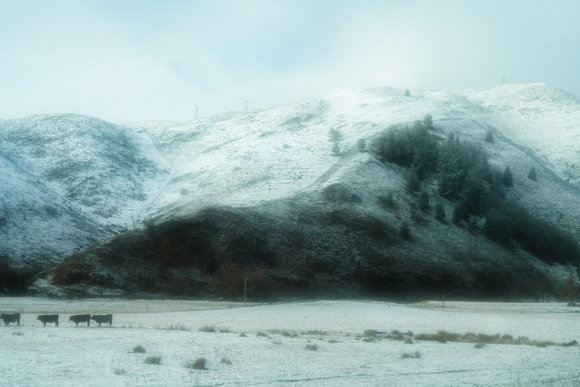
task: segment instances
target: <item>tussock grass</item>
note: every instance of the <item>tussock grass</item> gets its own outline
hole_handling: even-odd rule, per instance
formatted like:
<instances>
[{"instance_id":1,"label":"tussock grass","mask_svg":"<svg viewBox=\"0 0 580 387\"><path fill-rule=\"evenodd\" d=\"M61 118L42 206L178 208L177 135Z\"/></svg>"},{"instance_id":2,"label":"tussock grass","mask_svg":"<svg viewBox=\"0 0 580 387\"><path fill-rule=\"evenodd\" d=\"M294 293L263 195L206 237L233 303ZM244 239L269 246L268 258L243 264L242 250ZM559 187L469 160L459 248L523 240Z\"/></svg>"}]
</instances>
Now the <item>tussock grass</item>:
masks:
<instances>
[{"instance_id":1,"label":"tussock grass","mask_svg":"<svg viewBox=\"0 0 580 387\"><path fill-rule=\"evenodd\" d=\"M328 334L327 332L319 330L311 330L307 331L301 333L304 335L309 335L324 336Z\"/></svg>"},{"instance_id":2,"label":"tussock grass","mask_svg":"<svg viewBox=\"0 0 580 387\"><path fill-rule=\"evenodd\" d=\"M395 329L389 333L372 329L368 329L356 338L365 342L374 342L383 339L402 341L407 344L412 344L416 341L433 341L441 343L458 342L481 344L475 348L481 349L487 344L522 345L534 346L543 348L558 345L564 347L574 346L578 343L574 340L567 343L556 344L555 342L547 340L532 340L525 336L514 337L508 334L503 335L497 334L491 335L480 333L481 334L471 333L459 334L441 330L436 333L420 334L415 335L410 331L404 333Z\"/></svg>"},{"instance_id":3,"label":"tussock grass","mask_svg":"<svg viewBox=\"0 0 580 387\"><path fill-rule=\"evenodd\" d=\"M200 333L201 332L212 333L232 333L231 329L227 328L219 328L215 326L211 325L206 325L208 326L203 326L199 328Z\"/></svg>"},{"instance_id":4,"label":"tussock grass","mask_svg":"<svg viewBox=\"0 0 580 387\"><path fill-rule=\"evenodd\" d=\"M222 357L221 362L221 364L230 365L232 365L232 361L228 358L224 357Z\"/></svg>"},{"instance_id":5,"label":"tussock grass","mask_svg":"<svg viewBox=\"0 0 580 387\"><path fill-rule=\"evenodd\" d=\"M149 356L145 358L144 363L149 364L160 365L161 363L162 357L157 355L155 356Z\"/></svg>"},{"instance_id":6,"label":"tussock grass","mask_svg":"<svg viewBox=\"0 0 580 387\"><path fill-rule=\"evenodd\" d=\"M208 369L206 367L207 361L205 358L201 357L192 362L186 364L186 367L189 368L199 370L204 370ZM222 363L226 364L224 362L224 360L226 358L222 358ZM231 363L232 362L228 363L231 364Z\"/></svg>"},{"instance_id":7,"label":"tussock grass","mask_svg":"<svg viewBox=\"0 0 580 387\"><path fill-rule=\"evenodd\" d=\"M401 356L402 359L420 359L421 357L421 355L419 351L417 351L413 353L403 353Z\"/></svg>"},{"instance_id":8,"label":"tussock grass","mask_svg":"<svg viewBox=\"0 0 580 387\"><path fill-rule=\"evenodd\" d=\"M216 327L214 326L203 326L199 328L199 330L200 332L215 333L218 331Z\"/></svg>"},{"instance_id":9,"label":"tussock grass","mask_svg":"<svg viewBox=\"0 0 580 387\"><path fill-rule=\"evenodd\" d=\"M434 334L419 334L415 336L415 340L428 341L435 341L443 343L452 342L463 342L481 344L493 344L516 345L527 345L541 347L547 347L557 345L552 341L547 341L531 340L525 336L520 336L516 338L510 335L503 335L497 334L493 335L469 333L463 334L457 334L444 331L440 331Z\"/></svg>"},{"instance_id":10,"label":"tussock grass","mask_svg":"<svg viewBox=\"0 0 580 387\"><path fill-rule=\"evenodd\" d=\"M133 348L133 353L146 353L146 351L144 347L140 345L138 345Z\"/></svg>"}]
</instances>

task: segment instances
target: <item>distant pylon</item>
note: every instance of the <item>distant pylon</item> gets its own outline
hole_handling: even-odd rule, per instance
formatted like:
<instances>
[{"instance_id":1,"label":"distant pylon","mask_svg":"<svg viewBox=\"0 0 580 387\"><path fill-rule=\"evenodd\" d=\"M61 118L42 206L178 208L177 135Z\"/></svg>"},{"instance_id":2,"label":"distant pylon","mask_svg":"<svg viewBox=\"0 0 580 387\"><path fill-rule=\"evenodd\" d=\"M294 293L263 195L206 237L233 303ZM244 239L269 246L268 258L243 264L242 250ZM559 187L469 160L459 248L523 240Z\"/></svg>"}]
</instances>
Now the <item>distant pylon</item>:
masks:
<instances>
[{"instance_id":1,"label":"distant pylon","mask_svg":"<svg viewBox=\"0 0 580 387\"><path fill-rule=\"evenodd\" d=\"M195 105L195 116L194 118L197 122L199 119L199 106L197 105Z\"/></svg>"}]
</instances>

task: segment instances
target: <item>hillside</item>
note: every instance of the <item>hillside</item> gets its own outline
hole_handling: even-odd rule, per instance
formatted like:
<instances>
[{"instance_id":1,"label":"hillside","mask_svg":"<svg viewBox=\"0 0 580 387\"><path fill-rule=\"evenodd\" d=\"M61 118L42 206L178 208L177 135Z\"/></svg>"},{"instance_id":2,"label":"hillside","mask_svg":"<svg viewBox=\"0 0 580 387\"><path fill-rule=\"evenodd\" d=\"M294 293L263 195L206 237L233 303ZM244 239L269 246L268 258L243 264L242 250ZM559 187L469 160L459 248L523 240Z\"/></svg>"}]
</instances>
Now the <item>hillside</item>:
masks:
<instances>
[{"instance_id":1,"label":"hillside","mask_svg":"<svg viewBox=\"0 0 580 387\"><path fill-rule=\"evenodd\" d=\"M39 231L48 226L38 208L59 201L94 226L93 242L101 242L81 252L87 244L82 233L63 229L63 233L78 241L75 255L46 274L36 284L37 291L45 292L49 283L71 292L98 292L105 288L116 294L161 293L183 296L239 296L239 277L253 278L253 291L265 297L376 294L410 297L444 292L457 297L535 297L544 292L560 294L563 280L574 267L559 257L539 257L515 236L506 245L490 239L484 228L490 213L473 213L457 223L450 221L459 199L440 196L438 171L422 179L420 188L430 197L430 209L417 208L418 193L407 190L407 167L382 160L375 150L376 141L394 128L410 127L430 114L429 137L442 144L451 135L483 152L491 170L503 171L507 165L513 174L513 185L502 190L503 201L524 208L535 220L554 228L578 244L579 226L580 100L545 84L525 85L503 85L487 91L411 91L411 95L389 88L347 91L318 100L261 111L225 114L188 122L147 122L118 126L82 116L37 117L14 121L0 121L0 155L6 158L6 175L23 182L13 188L26 198L34 196L36 244L16 243L11 236L26 220L3 223L1 237L14 246L1 252L8 260L46 267L72 253L63 247L52 261L27 258L27 252L53 236ZM0 198L5 213L15 213L18 204L6 193ZM442 221L434 220L436 203L442 207L447 217ZM527 177L533 167L536 179ZM395 204L385 206L387 196ZM23 238L32 230L19 231Z\"/></svg>"}]
</instances>

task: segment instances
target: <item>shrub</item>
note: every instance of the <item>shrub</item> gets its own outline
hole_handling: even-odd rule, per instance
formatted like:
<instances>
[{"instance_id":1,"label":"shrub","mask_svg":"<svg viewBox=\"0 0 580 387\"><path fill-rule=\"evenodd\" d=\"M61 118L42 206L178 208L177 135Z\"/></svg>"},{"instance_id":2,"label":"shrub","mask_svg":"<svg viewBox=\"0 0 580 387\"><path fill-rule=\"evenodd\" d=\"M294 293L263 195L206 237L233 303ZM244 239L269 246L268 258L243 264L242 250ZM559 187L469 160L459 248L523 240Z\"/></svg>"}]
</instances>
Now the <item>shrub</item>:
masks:
<instances>
[{"instance_id":1,"label":"shrub","mask_svg":"<svg viewBox=\"0 0 580 387\"><path fill-rule=\"evenodd\" d=\"M536 181L537 177L537 175L534 167L532 167L529 172L527 176L530 180Z\"/></svg>"},{"instance_id":2,"label":"shrub","mask_svg":"<svg viewBox=\"0 0 580 387\"><path fill-rule=\"evenodd\" d=\"M200 370L204 370L208 369L206 367L207 362L205 358L201 357L203 358L199 358L192 362L186 365L187 368L195 369ZM222 362L223 364L223 360L222 358Z\"/></svg>"},{"instance_id":3,"label":"shrub","mask_svg":"<svg viewBox=\"0 0 580 387\"><path fill-rule=\"evenodd\" d=\"M217 330L215 326L204 326L198 329L200 330L198 331L202 332L213 333L217 332Z\"/></svg>"},{"instance_id":4,"label":"shrub","mask_svg":"<svg viewBox=\"0 0 580 387\"><path fill-rule=\"evenodd\" d=\"M305 346L305 350L310 351L316 351L318 350L318 346L315 344L308 344Z\"/></svg>"},{"instance_id":5,"label":"shrub","mask_svg":"<svg viewBox=\"0 0 580 387\"><path fill-rule=\"evenodd\" d=\"M144 347L140 345L133 347L133 353L145 353L146 351Z\"/></svg>"},{"instance_id":6,"label":"shrub","mask_svg":"<svg viewBox=\"0 0 580 387\"><path fill-rule=\"evenodd\" d=\"M160 356L149 356L145 358L144 363L149 364L153 364L157 365L161 364L162 357Z\"/></svg>"},{"instance_id":7,"label":"shrub","mask_svg":"<svg viewBox=\"0 0 580 387\"><path fill-rule=\"evenodd\" d=\"M402 359L420 359L421 357L421 355L419 351L417 351L413 353L403 353L401 356Z\"/></svg>"}]
</instances>

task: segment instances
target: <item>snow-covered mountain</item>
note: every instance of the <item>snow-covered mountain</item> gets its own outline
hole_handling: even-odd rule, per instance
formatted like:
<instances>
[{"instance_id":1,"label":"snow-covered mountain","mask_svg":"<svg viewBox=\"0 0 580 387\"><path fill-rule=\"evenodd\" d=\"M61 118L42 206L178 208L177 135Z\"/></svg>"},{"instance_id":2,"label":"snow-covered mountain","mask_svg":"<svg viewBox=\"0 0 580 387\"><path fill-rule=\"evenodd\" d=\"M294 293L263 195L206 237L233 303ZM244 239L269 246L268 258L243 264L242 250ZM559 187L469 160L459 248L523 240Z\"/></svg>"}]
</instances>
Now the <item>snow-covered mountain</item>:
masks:
<instances>
[{"instance_id":1,"label":"snow-covered mountain","mask_svg":"<svg viewBox=\"0 0 580 387\"><path fill-rule=\"evenodd\" d=\"M188 122L142 122L121 126L78 115L36 116L21 120L0 121L0 254L13 263L21 262L45 268L94 243L103 241L124 229L140 228L147 219L149 224L193 216L206 207L254 208L274 218L297 219L303 198L309 197L308 211L317 207L321 194L326 195L339 186L359 199L357 210L370 214L398 228L402 222L410 222L413 205L404 187L403 170L397 166L384 167L372 152L362 151L363 139L367 150L375 138L392 125L411 124L429 114L433 119L435 136L445 139L449 133L457 133L462 140L476 144L487 153L490 164L500 169L509 166L513 172L514 184L507 194L539 218L562 229L580 241L580 102L576 97L544 84L514 85L508 84L481 92L465 90L447 91L413 91L409 97L401 90L382 88L346 91L317 100L260 111L229 113ZM435 224L412 230L417 239L437 244L438 238L485 247L464 230ZM390 191L409 210L387 213L377 202L377 198ZM538 172L536 181L526 178L532 166ZM443 202L448 215L453 211L452 203ZM493 142L484 141L488 133L493 134ZM427 186L428 192L435 192L437 187Z\"/></svg>"},{"instance_id":2,"label":"snow-covered mountain","mask_svg":"<svg viewBox=\"0 0 580 387\"><path fill-rule=\"evenodd\" d=\"M0 178L2 188L0 192L0 256L8 258L13 263L23 262L38 267L43 267L60 262L67 256L111 236L115 232L132 224L132 218L147 201L158 193L169 175L170 168L156 149L154 144L146 134L89 117L74 115L36 116L25 119L0 121Z\"/></svg>"}]
</instances>

